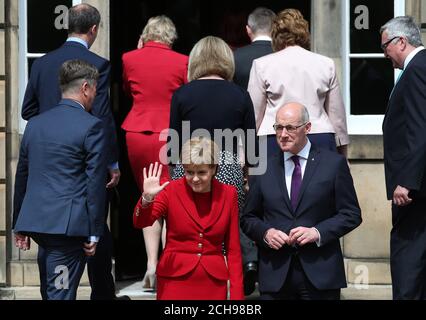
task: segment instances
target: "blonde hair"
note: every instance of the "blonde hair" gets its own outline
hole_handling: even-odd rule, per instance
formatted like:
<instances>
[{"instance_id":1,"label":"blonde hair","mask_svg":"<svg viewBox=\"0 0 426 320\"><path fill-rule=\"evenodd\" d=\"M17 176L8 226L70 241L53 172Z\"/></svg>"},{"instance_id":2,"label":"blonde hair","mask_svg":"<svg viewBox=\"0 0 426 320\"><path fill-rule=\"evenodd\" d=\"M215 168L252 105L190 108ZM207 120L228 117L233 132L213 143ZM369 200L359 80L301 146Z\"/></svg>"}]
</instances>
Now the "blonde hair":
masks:
<instances>
[{"instance_id":1,"label":"blonde hair","mask_svg":"<svg viewBox=\"0 0 426 320\"><path fill-rule=\"evenodd\" d=\"M184 143L182 147L181 156L181 163L184 165L188 164L197 165L204 165L202 164L210 165L212 168L218 164L219 149L216 143L208 138L201 136L192 138Z\"/></svg>"},{"instance_id":2,"label":"blonde hair","mask_svg":"<svg viewBox=\"0 0 426 320\"><path fill-rule=\"evenodd\" d=\"M151 17L148 21L142 32L141 37L142 41L144 44L150 41L158 41L166 44L170 46L174 43L178 36L175 26L171 19L164 15L159 16Z\"/></svg>"},{"instance_id":3,"label":"blonde hair","mask_svg":"<svg viewBox=\"0 0 426 320\"><path fill-rule=\"evenodd\" d=\"M274 51L278 51L284 49L289 46L293 46L296 45L304 48L310 51L310 41L309 24L304 18L300 11L296 9L285 9L277 14L272 25L271 37L272 39L272 46Z\"/></svg>"},{"instance_id":4,"label":"blonde hair","mask_svg":"<svg viewBox=\"0 0 426 320\"><path fill-rule=\"evenodd\" d=\"M234 59L232 51L225 41L217 37L211 36L207 36L198 41L194 46L189 55L188 76L188 80L190 81L198 79L204 76L217 75L229 81L231 81L234 75L235 69Z\"/></svg>"}]
</instances>

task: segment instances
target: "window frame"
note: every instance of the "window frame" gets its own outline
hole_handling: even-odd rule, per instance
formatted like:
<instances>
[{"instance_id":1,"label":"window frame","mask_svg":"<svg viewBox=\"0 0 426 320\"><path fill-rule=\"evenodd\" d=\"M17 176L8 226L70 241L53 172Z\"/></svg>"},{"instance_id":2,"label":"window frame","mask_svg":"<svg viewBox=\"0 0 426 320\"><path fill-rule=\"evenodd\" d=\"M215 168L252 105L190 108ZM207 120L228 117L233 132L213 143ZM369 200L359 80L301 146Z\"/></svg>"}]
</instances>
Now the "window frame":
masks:
<instances>
[{"instance_id":1,"label":"window frame","mask_svg":"<svg viewBox=\"0 0 426 320\"><path fill-rule=\"evenodd\" d=\"M348 132L351 135L382 135L382 123L385 115L352 115L350 101L351 103L350 80L350 58L359 58L384 59L384 53L350 53L350 0L343 0L342 5L342 19L343 23L342 28L342 56L343 78L343 97L347 116ZM394 16L405 15L405 0L394 0ZM395 68L394 73L394 84L398 76L401 71Z\"/></svg>"},{"instance_id":2,"label":"window frame","mask_svg":"<svg viewBox=\"0 0 426 320\"><path fill-rule=\"evenodd\" d=\"M18 33L19 39L19 55L18 59L19 85L18 91L19 99L18 114L19 124L19 133L23 135L26 125L27 121L21 118L21 113L22 105L28 80L28 63L29 59L42 57L47 52L37 53L32 53L28 52L28 40L27 36L28 32L28 27L27 23L28 19L27 10L27 0L19 0L19 5L18 9L19 15L19 29ZM72 0L72 5L82 4L82 0Z\"/></svg>"}]
</instances>

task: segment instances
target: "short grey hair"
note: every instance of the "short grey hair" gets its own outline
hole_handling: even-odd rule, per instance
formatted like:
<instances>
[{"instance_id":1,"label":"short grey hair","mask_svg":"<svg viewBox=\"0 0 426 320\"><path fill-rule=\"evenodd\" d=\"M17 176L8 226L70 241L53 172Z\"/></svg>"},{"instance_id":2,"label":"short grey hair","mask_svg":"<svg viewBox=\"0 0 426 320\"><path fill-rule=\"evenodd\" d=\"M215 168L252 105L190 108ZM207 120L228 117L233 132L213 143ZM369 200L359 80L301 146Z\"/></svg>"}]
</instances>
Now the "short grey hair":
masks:
<instances>
[{"instance_id":1,"label":"short grey hair","mask_svg":"<svg viewBox=\"0 0 426 320\"><path fill-rule=\"evenodd\" d=\"M170 46L175 42L178 37L175 25L170 18L164 15L159 16L151 17L148 21L142 32L141 37L143 43L147 43L149 41L156 41L164 43Z\"/></svg>"},{"instance_id":2,"label":"short grey hair","mask_svg":"<svg viewBox=\"0 0 426 320\"><path fill-rule=\"evenodd\" d=\"M390 20L384 25L380 29L380 34L386 32L388 36L388 40L394 37L403 37L407 39L408 43L414 47L418 47L422 45L420 30L418 26L415 22L413 17L409 16L400 16L394 18Z\"/></svg>"},{"instance_id":3,"label":"short grey hair","mask_svg":"<svg viewBox=\"0 0 426 320\"><path fill-rule=\"evenodd\" d=\"M306 123L310 121L309 113L307 109L304 105L301 104L302 108L301 113L301 119L302 123Z\"/></svg>"},{"instance_id":4,"label":"short grey hair","mask_svg":"<svg viewBox=\"0 0 426 320\"><path fill-rule=\"evenodd\" d=\"M75 59L73 60L68 60L63 63L59 71L59 82L62 93L67 93L74 92L78 91L82 84L86 81L90 86L94 86L99 77L99 72L95 66L87 62L82 60Z\"/></svg>"},{"instance_id":5,"label":"short grey hair","mask_svg":"<svg viewBox=\"0 0 426 320\"><path fill-rule=\"evenodd\" d=\"M258 7L248 16L248 20L247 24L255 35L261 33L270 35L271 33L272 23L276 16L276 14L271 10L267 8L263 7Z\"/></svg>"}]
</instances>

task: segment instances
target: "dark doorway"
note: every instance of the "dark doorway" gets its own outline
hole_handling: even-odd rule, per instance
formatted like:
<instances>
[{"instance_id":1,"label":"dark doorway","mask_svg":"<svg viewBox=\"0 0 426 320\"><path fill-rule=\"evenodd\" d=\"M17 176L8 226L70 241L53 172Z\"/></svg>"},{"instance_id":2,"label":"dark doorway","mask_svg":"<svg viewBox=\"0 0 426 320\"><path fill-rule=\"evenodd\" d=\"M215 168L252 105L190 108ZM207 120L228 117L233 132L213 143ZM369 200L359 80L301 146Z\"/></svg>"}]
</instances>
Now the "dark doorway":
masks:
<instances>
[{"instance_id":1,"label":"dark doorway","mask_svg":"<svg viewBox=\"0 0 426 320\"><path fill-rule=\"evenodd\" d=\"M124 1L110 0L110 20L112 76L111 98L119 137L121 155L120 162L122 176L113 205L112 218L112 228L115 248L116 268L116 275L119 280L143 277L146 267L146 257L141 230L135 230L132 226L132 214L134 206L140 195L132 175L128 161L124 133L120 126L130 109L132 103L123 95L121 79L121 57L124 52L135 49L142 29L150 17L157 15L164 14L170 17L176 25L179 37L174 46L174 50L188 55L192 47L200 38L209 35L214 35L223 38L233 49L248 44L249 40L245 32L245 27L248 14L255 8L259 6L265 6L276 12L286 8L296 8L300 10L308 21L310 21L310 0L247 0L243 2L218 0L214 1L194 0L130 0Z\"/></svg>"}]
</instances>

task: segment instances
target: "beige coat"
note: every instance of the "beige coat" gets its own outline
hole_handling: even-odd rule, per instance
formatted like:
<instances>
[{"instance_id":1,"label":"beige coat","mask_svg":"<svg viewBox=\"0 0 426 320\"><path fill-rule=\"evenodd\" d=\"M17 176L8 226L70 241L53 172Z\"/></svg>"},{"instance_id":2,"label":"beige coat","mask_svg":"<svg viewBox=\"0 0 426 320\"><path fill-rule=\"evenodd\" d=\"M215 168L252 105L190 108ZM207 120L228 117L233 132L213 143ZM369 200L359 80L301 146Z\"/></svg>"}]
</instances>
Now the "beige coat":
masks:
<instances>
[{"instance_id":1,"label":"beige coat","mask_svg":"<svg viewBox=\"0 0 426 320\"><path fill-rule=\"evenodd\" d=\"M335 133L337 146L346 145L350 142L347 131L346 115L342 97L340 91L333 59L309 51L297 46L291 46L272 54L254 60L251 70L248 88L254 107L258 135L266 135L275 134L273 127L277 110L283 105L290 102L299 102L307 107L312 125L311 133Z\"/></svg>"}]
</instances>

